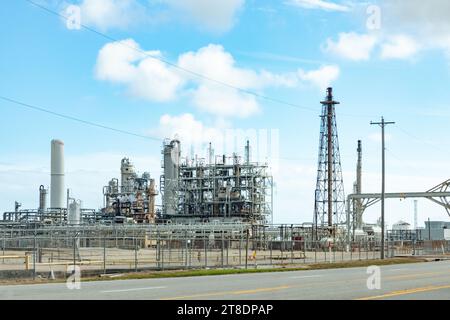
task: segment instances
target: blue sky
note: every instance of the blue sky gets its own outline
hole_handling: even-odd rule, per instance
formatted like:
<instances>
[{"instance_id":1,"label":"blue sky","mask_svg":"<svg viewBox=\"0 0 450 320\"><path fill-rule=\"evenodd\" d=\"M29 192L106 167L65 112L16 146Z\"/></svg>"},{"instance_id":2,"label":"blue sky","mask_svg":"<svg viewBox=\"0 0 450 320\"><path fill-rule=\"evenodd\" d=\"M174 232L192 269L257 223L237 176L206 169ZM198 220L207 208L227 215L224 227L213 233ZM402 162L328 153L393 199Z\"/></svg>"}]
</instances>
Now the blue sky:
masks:
<instances>
[{"instance_id":1,"label":"blue sky","mask_svg":"<svg viewBox=\"0 0 450 320\"><path fill-rule=\"evenodd\" d=\"M111 178L119 175L120 157L129 156L140 171L148 171L159 180L161 140L179 133L187 154L190 144L203 145L226 129L261 130L279 130L279 155L267 161L277 162L274 222L298 223L312 220L319 131L320 102L328 85L332 85L341 104L337 112L341 154L346 192L350 194L355 176L356 140L363 139L363 191L378 192L380 184L380 151L379 128L368 124L382 116L398 123L387 128L387 191L424 191L450 177L447 161L450 152L448 139L450 64L450 24L445 16L450 8L446 0L420 1L332 1L308 0L264 1L241 0L219 1L191 0L82 0L35 0L38 4L66 16L68 6L75 5L80 8L81 23L108 36L108 39L85 29L68 29L65 21L25 1L7 1L0 9L0 37L5 40L0 55L0 95L72 116L120 129L161 138L156 141L125 135L59 118L1 101L0 133L3 138L0 147L0 211L12 210L14 200L20 200L26 208L37 207L37 191L40 184L49 185L49 161L50 139L57 138L66 141L67 183L74 195L84 200L85 207L101 207L101 187ZM304 107L298 108L253 97L192 76L156 60L152 56L215 79L266 96ZM413 200L389 200L387 221L391 224L401 219L412 222ZM449 220L443 209L422 198L419 202L419 223L428 218ZM367 210L366 221L374 223L379 212L379 206Z\"/></svg>"}]
</instances>

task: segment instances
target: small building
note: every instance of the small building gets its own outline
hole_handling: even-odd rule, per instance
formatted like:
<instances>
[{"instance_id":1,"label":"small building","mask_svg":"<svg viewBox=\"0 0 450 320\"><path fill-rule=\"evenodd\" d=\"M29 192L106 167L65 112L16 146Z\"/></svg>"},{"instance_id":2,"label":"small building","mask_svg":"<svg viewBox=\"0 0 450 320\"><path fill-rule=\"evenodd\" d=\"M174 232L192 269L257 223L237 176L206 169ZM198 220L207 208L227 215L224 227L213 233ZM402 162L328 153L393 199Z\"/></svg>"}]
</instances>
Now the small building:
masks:
<instances>
[{"instance_id":1,"label":"small building","mask_svg":"<svg viewBox=\"0 0 450 320\"><path fill-rule=\"evenodd\" d=\"M450 242L450 222L440 221L425 221L425 228L422 233L422 235L424 240L449 240Z\"/></svg>"}]
</instances>

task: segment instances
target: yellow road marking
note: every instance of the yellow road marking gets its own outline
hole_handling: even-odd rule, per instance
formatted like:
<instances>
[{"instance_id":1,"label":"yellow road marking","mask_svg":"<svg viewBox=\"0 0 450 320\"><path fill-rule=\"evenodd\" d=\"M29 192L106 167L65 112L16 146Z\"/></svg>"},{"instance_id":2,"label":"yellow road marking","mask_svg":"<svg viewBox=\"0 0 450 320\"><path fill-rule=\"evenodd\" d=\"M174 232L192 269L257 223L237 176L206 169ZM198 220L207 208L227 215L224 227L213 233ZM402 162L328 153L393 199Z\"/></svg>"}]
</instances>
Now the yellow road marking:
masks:
<instances>
[{"instance_id":1,"label":"yellow road marking","mask_svg":"<svg viewBox=\"0 0 450 320\"><path fill-rule=\"evenodd\" d=\"M248 294L264 292L272 292L287 289L292 287L290 286L278 286L280 287L263 288L251 289L247 290L231 291L216 292L206 293L192 295L173 297L159 299L162 300L171 300L186 299L202 297L208 297L224 295L237 295Z\"/></svg>"},{"instance_id":2,"label":"yellow road marking","mask_svg":"<svg viewBox=\"0 0 450 320\"><path fill-rule=\"evenodd\" d=\"M248 294L261 292L265 292L276 291L295 287L299 286L279 286L281 287L266 288L254 289L250 290L232 291L215 292L190 295L174 297L163 298L159 300L170 300L187 299L203 297L209 297L225 295L231 295ZM394 276L390 276L382 279L386 280L407 279L411 279L425 276L449 274L449 271L443 272L433 272L410 274ZM359 278L357 279L352 279L332 281L327 282L327 286L331 287L335 287L343 284L344 283L365 281L368 278ZM305 285L300 286L306 288L312 288L323 284L309 284ZM397 292L403 292L402 290Z\"/></svg>"},{"instance_id":3,"label":"yellow road marking","mask_svg":"<svg viewBox=\"0 0 450 320\"><path fill-rule=\"evenodd\" d=\"M431 286L419 288L410 289L395 291L386 294L375 296L366 297L355 299L356 300L372 300L385 298L398 296L416 293L434 291L445 289L449 289L450 285L444 285L440 286Z\"/></svg>"},{"instance_id":4,"label":"yellow road marking","mask_svg":"<svg viewBox=\"0 0 450 320\"><path fill-rule=\"evenodd\" d=\"M431 275L436 275L449 274L449 271L445 271L447 272L432 272L422 273L410 274L394 276L386 277L385 279L389 280L404 279L414 278Z\"/></svg>"}]
</instances>

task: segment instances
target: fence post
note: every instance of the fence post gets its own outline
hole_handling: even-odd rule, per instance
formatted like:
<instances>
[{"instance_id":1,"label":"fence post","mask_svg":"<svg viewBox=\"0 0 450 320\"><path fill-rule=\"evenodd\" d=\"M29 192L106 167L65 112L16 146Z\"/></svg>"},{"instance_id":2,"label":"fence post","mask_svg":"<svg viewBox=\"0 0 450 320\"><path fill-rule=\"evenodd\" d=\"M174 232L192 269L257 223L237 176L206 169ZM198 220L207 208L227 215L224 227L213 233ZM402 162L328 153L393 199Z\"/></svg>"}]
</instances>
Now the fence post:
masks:
<instances>
[{"instance_id":1,"label":"fence post","mask_svg":"<svg viewBox=\"0 0 450 320\"><path fill-rule=\"evenodd\" d=\"M187 235L187 231L185 231L185 269L187 269L188 265L188 248Z\"/></svg>"},{"instance_id":2,"label":"fence post","mask_svg":"<svg viewBox=\"0 0 450 320\"><path fill-rule=\"evenodd\" d=\"M4 234L3 240L3 244L2 251L4 257L5 255L6 240L5 236ZM4 260L3 258L3 262L4 264Z\"/></svg>"},{"instance_id":3,"label":"fence post","mask_svg":"<svg viewBox=\"0 0 450 320\"><path fill-rule=\"evenodd\" d=\"M134 251L135 255L135 272L137 272L138 266L138 258L137 251L138 253L137 246L137 240L135 236L134 238L134 249L135 253Z\"/></svg>"},{"instance_id":4,"label":"fence post","mask_svg":"<svg viewBox=\"0 0 450 320\"><path fill-rule=\"evenodd\" d=\"M317 263L317 241L313 240L314 241L315 253L315 263Z\"/></svg>"},{"instance_id":5,"label":"fence post","mask_svg":"<svg viewBox=\"0 0 450 320\"><path fill-rule=\"evenodd\" d=\"M103 273L106 274L106 234L103 234Z\"/></svg>"},{"instance_id":6,"label":"fence post","mask_svg":"<svg viewBox=\"0 0 450 320\"><path fill-rule=\"evenodd\" d=\"M306 247L306 240L304 237L303 241L303 245L304 253L303 251L304 255L304 265L306 262L306 250L307 252Z\"/></svg>"},{"instance_id":7,"label":"fence post","mask_svg":"<svg viewBox=\"0 0 450 320\"><path fill-rule=\"evenodd\" d=\"M168 265L170 270L171 260L172 255L171 251L172 253L172 249L171 247L173 242L172 239L172 235L169 235L168 246L169 255L168 260Z\"/></svg>"},{"instance_id":8,"label":"fence post","mask_svg":"<svg viewBox=\"0 0 450 320\"><path fill-rule=\"evenodd\" d=\"M330 262L331 264L334 260L334 263L336 259L335 258L335 251L336 249L334 244L335 244L333 241L333 245L329 247L329 251L330 257L329 256Z\"/></svg>"},{"instance_id":9,"label":"fence post","mask_svg":"<svg viewBox=\"0 0 450 320\"><path fill-rule=\"evenodd\" d=\"M369 254L368 249L369 251L369 243L367 240L366 245L366 260L368 260Z\"/></svg>"},{"instance_id":10,"label":"fence post","mask_svg":"<svg viewBox=\"0 0 450 320\"><path fill-rule=\"evenodd\" d=\"M205 263L205 268L206 270L208 265L207 262L207 243L206 234L204 237L204 247Z\"/></svg>"},{"instance_id":11,"label":"fence post","mask_svg":"<svg viewBox=\"0 0 450 320\"><path fill-rule=\"evenodd\" d=\"M227 238L226 254L226 260L227 268L229 268L229 252L230 240L231 239Z\"/></svg>"},{"instance_id":12,"label":"fence post","mask_svg":"<svg viewBox=\"0 0 450 320\"><path fill-rule=\"evenodd\" d=\"M166 237L166 240L162 242L162 245L160 242L160 256L161 266L161 270L164 271L164 247L165 247L164 243L168 243L169 248L171 244L171 239L170 236L168 242ZM171 262L170 261L170 257L169 258L169 262ZM170 264L171 263L169 263L169 268L170 266Z\"/></svg>"},{"instance_id":13,"label":"fence post","mask_svg":"<svg viewBox=\"0 0 450 320\"><path fill-rule=\"evenodd\" d=\"M375 259L375 255L376 241L374 241L372 247L372 259ZM383 250L385 249L384 247Z\"/></svg>"},{"instance_id":14,"label":"fence post","mask_svg":"<svg viewBox=\"0 0 450 320\"><path fill-rule=\"evenodd\" d=\"M221 248L221 265L223 269L224 267L224 231L222 230Z\"/></svg>"},{"instance_id":15,"label":"fence post","mask_svg":"<svg viewBox=\"0 0 450 320\"><path fill-rule=\"evenodd\" d=\"M33 250L33 280L35 280L36 276L36 230L34 233Z\"/></svg>"},{"instance_id":16,"label":"fence post","mask_svg":"<svg viewBox=\"0 0 450 320\"><path fill-rule=\"evenodd\" d=\"M73 265L75 271L76 261L76 234L74 234L73 239Z\"/></svg>"},{"instance_id":17,"label":"fence post","mask_svg":"<svg viewBox=\"0 0 450 320\"><path fill-rule=\"evenodd\" d=\"M361 260L361 239L358 244L359 259L360 262Z\"/></svg>"},{"instance_id":18,"label":"fence post","mask_svg":"<svg viewBox=\"0 0 450 320\"><path fill-rule=\"evenodd\" d=\"M241 253L242 247L242 233L240 233L239 240L239 267L241 267L242 263L242 251Z\"/></svg>"},{"instance_id":19,"label":"fence post","mask_svg":"<svg viewBox=\"0 0 450 320\"><path fill-rule=\"evenodd\" d=\"M189 238L188 243L188 251L189 255L188 262L188 268L191 268L192 266L192 250L194 246L194 240L191 235Z\"/></svg>"},{"instance_id":20,"label":"fence post","mask_svg":"<svg viewBox=\"0 0 450 320\"><path fill-rule=\"evenodd\" d=\"M350 254L350 261L352 261L353 246L353 241L350 241L350 248L349 246Z\"/></svg>"},{"instance_id":21,"label":"fence post","mask_svg":"<svg viewBox=\"0 0 450 320\"><path fill-rule=\"evenodd\" d=\"M247 228L246 233L246 237L245 254L245 269L249 268L248 267L248 254L249 238L249 231Z\"/></svg>"},{"instance_id":22,"label":"fence post","mask_svg":"<svg viewBox=\"0 0 450 320\"><path fill-rule=\"evenodd\" d=\"M271 242L269 242L270 246L270 265L273 265L273 243L272 239L268 240Z\"/></svg>"},{"instance_id":23,"label":"fence post","mask_svg":"<svg viewBox=\"0 0 450 320\"><path fill-rule=\"evenodd\" d=\"M292 240L292 233L291 236L291 264L294 264L294 250L295 240Z\"/></svg>"}]
</instances>

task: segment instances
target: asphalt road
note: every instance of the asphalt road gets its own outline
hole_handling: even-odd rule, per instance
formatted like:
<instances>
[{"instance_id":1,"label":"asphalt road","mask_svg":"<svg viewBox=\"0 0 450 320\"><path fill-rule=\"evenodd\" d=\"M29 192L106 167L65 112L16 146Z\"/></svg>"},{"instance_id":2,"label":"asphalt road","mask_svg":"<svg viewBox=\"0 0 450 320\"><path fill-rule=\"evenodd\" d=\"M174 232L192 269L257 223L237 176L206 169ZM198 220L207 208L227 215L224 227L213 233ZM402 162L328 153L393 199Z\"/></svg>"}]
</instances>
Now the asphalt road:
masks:
<instances>
[{"instance_id":1,"label":"asphalt road","mask_svg":"<svg viewBox=\"0 0 450 320\"><path fill-rule=\"evenodd\" d=\"M116 299L120 300L129 299L135 300L144 299L186 299L191 300L202 299L227 300L225 299L242 300L267 299L286 300L309 299L443 299L450 299L450 261L396 265L380 267L380 289L368 290L367 281L369 276L367 268L357 268L267 273L160 279L128 280L82 282L80 289L68 289L66 284L47 284L4 286L0 286L0 299L24 299L29 300L67 299L71 300L84 299ZM370 283L377 285L375 281Z\"/></svg>"}]
</instances>

